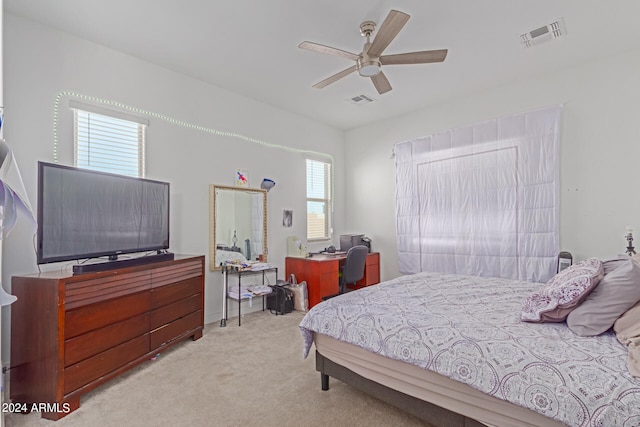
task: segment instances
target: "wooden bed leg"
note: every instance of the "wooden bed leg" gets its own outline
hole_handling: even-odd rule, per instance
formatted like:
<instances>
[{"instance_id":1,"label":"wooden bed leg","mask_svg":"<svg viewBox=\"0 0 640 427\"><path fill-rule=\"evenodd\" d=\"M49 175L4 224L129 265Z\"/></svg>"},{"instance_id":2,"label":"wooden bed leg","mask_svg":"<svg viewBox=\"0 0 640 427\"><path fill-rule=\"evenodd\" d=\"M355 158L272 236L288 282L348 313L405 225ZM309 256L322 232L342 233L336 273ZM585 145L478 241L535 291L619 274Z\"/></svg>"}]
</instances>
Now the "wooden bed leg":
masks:
<instances>
[{"instance_id":1,"label":"wooden bed leg","mask_svg":"<svg viewBox=\"0 0 640 427\"><path fill-rule=\"evenodd\" d=\"M327 375L321 372L321 388L324 392L325 391L329 390L329 375Z\"/></svg>"}]
</instances>

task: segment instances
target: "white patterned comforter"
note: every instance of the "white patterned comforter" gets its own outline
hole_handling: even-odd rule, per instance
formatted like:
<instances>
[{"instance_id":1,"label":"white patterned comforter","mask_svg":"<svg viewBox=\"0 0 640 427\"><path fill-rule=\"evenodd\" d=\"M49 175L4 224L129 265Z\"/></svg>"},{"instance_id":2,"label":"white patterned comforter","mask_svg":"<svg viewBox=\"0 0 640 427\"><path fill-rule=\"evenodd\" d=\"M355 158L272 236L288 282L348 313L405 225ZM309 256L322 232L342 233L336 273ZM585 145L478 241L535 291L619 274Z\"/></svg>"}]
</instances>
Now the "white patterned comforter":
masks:
<instances>
[{"instance_id":1,"label":"white patterned comforter","mask_svg":"<svg viewBox=\"0 0 640 427\"><path fill-rule=\"evenodd\" d=\"M464 383L493 396L533 410L571 426L640 426L640 381L629 374L626 365L627 349L609 332L597 337L578 337L563 323L525 323L520 320L522 301L541 284L498 279L419 272L333 298L313 307L300 323L304 344L304 357L308 355L313 339L313 332L321 333L393 359L401 360L436 372Z\"/></svg>"}]
</instances>

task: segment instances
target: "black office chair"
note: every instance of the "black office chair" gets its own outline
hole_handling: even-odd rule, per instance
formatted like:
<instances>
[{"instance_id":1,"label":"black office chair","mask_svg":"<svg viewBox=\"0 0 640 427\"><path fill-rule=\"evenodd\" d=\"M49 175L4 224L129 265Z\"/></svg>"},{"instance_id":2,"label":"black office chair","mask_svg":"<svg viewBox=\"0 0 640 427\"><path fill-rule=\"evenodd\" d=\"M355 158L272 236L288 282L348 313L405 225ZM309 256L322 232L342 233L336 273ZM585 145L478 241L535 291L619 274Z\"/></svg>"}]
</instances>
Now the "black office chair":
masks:
<instances>
[{"instance_id":1,"label":"black office chair","mask_svg":"<svg viewBox=\"0 0 640 427\"><path fill-rule=\"evenodd\" d=\"M355 283L364 277L366 258L369 251L368 247L361 245L359 246L355 246L349 249L344 263L341 269L341 274L339 282L339 293L323 297L322 300L326 300L347 292L347 284Z\"/></svg>"}]
</instances>

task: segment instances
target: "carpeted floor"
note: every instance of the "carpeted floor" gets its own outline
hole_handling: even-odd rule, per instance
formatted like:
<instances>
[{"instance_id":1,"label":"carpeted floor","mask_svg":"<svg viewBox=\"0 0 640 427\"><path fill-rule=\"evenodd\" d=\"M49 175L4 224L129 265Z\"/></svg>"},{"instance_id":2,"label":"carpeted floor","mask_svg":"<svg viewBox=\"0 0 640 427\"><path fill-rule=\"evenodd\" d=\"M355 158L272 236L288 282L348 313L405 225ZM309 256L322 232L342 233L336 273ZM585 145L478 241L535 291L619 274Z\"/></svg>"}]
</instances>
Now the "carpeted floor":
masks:
<instances>
[{"instance_id":1,"label":"carpeted floor","mask_svg":"<svg viewBox=\"0 0 640 427\"><path fill-rule=\"evenodd\" d=\"M302 360L302 341L297 326L304 314L296 312L282 316L275 316L266 311L244 315L241 328L237 324L237 318L229 319L227 327L221 328L216 323L205 326L204 337L197 341L187 341L160 355L157 360L144 363L126 374L96 389L82 398L80 408L57 422L42 419L38 413L24 414L5 414L6 427L30 426L88 427L95 426L309 426L429 426L421 421L334 379L329 391L321 392L319 375L315 370L313 356Z\"/></svg>"}]
</instances>

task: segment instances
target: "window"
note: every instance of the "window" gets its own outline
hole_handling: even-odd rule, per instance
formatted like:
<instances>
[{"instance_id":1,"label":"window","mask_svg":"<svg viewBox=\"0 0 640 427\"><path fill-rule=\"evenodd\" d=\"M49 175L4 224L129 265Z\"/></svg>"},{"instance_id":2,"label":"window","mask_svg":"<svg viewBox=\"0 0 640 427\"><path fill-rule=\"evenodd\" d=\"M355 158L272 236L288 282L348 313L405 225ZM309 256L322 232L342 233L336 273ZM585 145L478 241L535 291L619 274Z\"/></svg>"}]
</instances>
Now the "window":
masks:
<instances>
[{"instance_id":1,"label":"window","mask_svg":"<svg viewBox=\"0 0 640 427\"><path fill-rule=\"evenodd\" d=\"M544 283L556 274L557 257L560 247L560 203L559 154L562 105L493 119L478 124L447 130L411 141L397 143L394 148L396 163L396 223L399 271L405 275L422 271L505 278Z\"/></svg>"},{"instance_id":2,"label":"window","mask_svg":"<svg viewBox=\"0 0 640 427\"><path fill-rule=\"evenodd\" d=\"M74 107L74 162L77 167L138 177L144 177L144 149L146 122L142 120L122 114L107 115ZM121 118L116 115L128 117Z\"/></svg>"},{"instance_id":3,"label":"window","mask_svg":"<svg viewBox=\"0 0 640 427\"><path fill-rule=\"evenodd\" d=\"M316 160L306 159L307 189L307 240L322 240L330 238L331 224L331 164Z\"/></svg>"}]
</instances>

